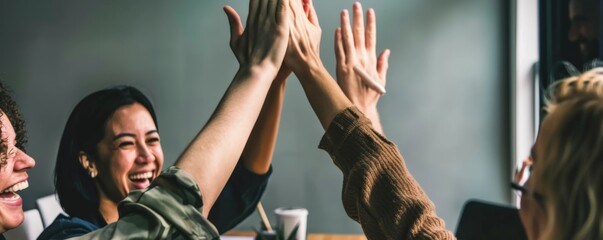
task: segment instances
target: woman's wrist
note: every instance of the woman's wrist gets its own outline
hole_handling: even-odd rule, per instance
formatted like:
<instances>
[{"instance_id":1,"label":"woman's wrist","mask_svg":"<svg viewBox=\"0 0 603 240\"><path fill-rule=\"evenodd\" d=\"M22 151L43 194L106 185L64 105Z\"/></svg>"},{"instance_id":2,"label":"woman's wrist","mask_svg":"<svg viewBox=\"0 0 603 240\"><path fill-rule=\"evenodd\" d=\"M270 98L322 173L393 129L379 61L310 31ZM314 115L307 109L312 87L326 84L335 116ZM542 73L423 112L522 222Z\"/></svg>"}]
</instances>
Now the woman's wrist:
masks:
<instances>
[{"instance_id":1,"label":"woman's wrist","mask_svg":"<svg viewBox=\"0 0 603 240\"><path fill-rule=\"evenodd\" d=\"M383 131L380 119L380 116L376 107L376 106L372 107L367 107L363 109L360 109L360 111L364 113L367 118L369 118L374 129L375 130L380 133L383 134Z\"/></svg>"},{"instance_id":2,"label":"woman's wrist","mask_svg":"<svg viewBox=\"0 0 603 240\"><path fill-rule=\"evenodd\" d=\"M255 80L263 82L272 83L276 76L278 72L279 68L271 64L265 64L261 65L240 66L235 79L240 81L247 80Z\"/></svg>"},{"instance_id":3,"label":"woman's wrist","mask_svg":"<svg viewBox=\"0 0 603 240\"><path fill-rule=\"evenodd\" d=\"M318 61L313 61L305 62L302 64L297 65L293 71L300 81L313 81L311 80L318 81L322 79L322 78L316 76L327 74L328 74L328 71L324 66L320 60L316 60Z\"/></svg>"}]
</instances>

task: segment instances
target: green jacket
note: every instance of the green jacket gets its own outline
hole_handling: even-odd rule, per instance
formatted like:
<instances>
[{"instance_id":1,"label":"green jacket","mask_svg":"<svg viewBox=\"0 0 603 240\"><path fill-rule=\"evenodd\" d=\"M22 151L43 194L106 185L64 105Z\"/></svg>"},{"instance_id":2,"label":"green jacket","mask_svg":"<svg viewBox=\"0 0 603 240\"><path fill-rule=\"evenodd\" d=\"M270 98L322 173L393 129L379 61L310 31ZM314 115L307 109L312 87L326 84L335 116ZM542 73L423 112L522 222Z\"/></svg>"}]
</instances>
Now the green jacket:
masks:
<instances>
[{"instance_id":1,"label":"green jacket","mask_svg":"<svg viewBox=\"0 0 603 240\"><path fill-rule=\"evenodd\" d=\"M158 177L148 189L132 191L127 198L119 203L118 208L120 217L118 221L85 235L70 239L219 239L218 231L201 213L203 204L200 189L191 176L184 171L172 166Z\"/></svg>"}]
</instances>

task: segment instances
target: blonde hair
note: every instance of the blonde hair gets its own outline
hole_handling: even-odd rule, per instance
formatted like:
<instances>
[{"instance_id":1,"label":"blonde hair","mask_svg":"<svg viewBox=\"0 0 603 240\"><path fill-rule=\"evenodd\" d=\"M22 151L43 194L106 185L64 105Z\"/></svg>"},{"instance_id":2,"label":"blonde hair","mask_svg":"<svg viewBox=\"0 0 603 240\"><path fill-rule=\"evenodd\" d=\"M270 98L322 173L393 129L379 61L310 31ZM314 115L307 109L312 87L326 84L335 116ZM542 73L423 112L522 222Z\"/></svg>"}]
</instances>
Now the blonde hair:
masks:
<instances>
[{"instance_id":1,"label":"blonde hair","mask_svg":"<svg viewBox=\"0 0 603 240\"><path fill-rule=\"evenodd\" d=\"M546 218L540 239L603 239L603 68L595 68L580 75L567 78L554 83L550 89L545 108L548 112L546 139L539 139L543 149L535 162L534 183L545 197L544 206Z\"/></svg>"}]
</instances>

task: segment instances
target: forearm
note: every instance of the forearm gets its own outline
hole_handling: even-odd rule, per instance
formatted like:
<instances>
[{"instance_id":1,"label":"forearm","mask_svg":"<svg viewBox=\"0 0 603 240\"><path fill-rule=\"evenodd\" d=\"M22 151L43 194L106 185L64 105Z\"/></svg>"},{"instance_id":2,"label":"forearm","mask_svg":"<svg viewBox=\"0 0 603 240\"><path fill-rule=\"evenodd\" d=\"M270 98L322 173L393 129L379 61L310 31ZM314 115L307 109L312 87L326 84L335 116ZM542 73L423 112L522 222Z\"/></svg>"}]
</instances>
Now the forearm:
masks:
<instances>
[{"instance_id":1,"label":"forearm","mask_svg":"<svg viewBox=\"0 0 603 240\"><path fill-rule=\"evenodd\" d=\"M326 132L319 146L329 152L334 162L344 175L342 197L346 213L353 219L360 223L368 239L454 239L453 234L446 229L443 221L436 215L435 207L409 172L397 147L370 127L369 120L358 110L351 108L340 113Z\"/></svg>"},{"instance_id":2,"label":"forearm","mask_svg":"<svg viewBox=\"0 0 603 240\"><path fill-rule=\"evenodd\" d=\"M260 111L271 83L276 71L271 71L257 67L243 69L238 72L212 116L205 126L186 149L177 161L175 165L192 175L201 189L203 202L203 215L206 216L225 184L234 169Z\"/></svg>"},{"instance_id":3,"label":"forearm","mask_svg":"<svg viewBox=\"0 0 603 240\"><path fill-rule=\"evenodd\" d=\"M310 104L324 129L326 130L333 119L336 115L345 109L353 105L341 90L333 78L320 62L315 65L308 67L304 70L300 70L294 73L299 79Z\"/></svg>"},{"instance_id":4,"label":"forearm","mask_svg":"<svg viewBox=\"0 0 603 240\"><path fill-rule=\"evenodd\" d=\"M289 71L285 71L279 73L273 83L267 95L262 109L244 149L240 161L247 170L257 174L264 174L269 170L277 138L284 96L286 80L289 75Z\"/></svg>"}]
</instances>

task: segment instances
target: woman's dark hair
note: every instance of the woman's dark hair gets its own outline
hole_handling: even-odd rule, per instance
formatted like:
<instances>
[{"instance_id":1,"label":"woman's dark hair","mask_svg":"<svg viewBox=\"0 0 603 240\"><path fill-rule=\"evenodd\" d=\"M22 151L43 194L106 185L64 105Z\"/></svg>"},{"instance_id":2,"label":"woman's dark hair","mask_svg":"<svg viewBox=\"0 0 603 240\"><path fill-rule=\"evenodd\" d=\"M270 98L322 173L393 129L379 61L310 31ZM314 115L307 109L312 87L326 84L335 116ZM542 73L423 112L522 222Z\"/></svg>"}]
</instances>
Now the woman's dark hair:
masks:
<instances>
[{"instance_id":1,"label":"woman's dark hair","mask_svg":"<svg viewBox=\"0 0 603 240\"><path fill-rule=\"evenodd\" d=\"M24 146L27 141L25 123L22 119L19 111L17 105L10 95L10 91L9 91L0 80L0 115L5 114L13 126L16 136L16 141L15 143L16 147L24 151L25 151ZM0 159L0 167L3 167L6 162L7 152L6 139L2 138L0 141ZM0 125L1 128L1 122Z\"/></svg>"},{"instance_id":2,"label":"woman's dark hair","mask_svg":"<svg viewBox=\"0 0 603 240\"><path fill-rule=\"evenodd\" d=\"M99 196L95 185L87 170L81 164L79 160L79 152L82 151L94 158L98 157L97 145L104 136L106 124L108 120L118 108L140 102L148 111L158 129L157 119L152 104L138 89L128 86L118 86L95 92L87 96L78 103L72 112L67 122L61 139L56 162L54 179L56 191L60 202L66 213L73 217L96 221L99 215Z\"/></svg>"}]
</instances>

